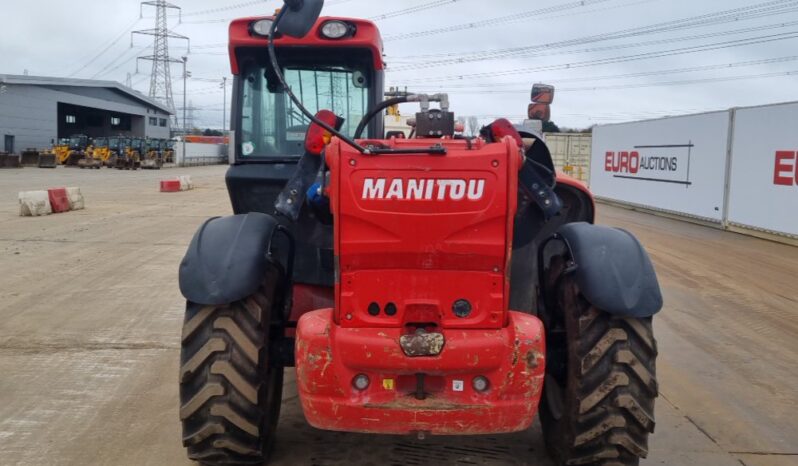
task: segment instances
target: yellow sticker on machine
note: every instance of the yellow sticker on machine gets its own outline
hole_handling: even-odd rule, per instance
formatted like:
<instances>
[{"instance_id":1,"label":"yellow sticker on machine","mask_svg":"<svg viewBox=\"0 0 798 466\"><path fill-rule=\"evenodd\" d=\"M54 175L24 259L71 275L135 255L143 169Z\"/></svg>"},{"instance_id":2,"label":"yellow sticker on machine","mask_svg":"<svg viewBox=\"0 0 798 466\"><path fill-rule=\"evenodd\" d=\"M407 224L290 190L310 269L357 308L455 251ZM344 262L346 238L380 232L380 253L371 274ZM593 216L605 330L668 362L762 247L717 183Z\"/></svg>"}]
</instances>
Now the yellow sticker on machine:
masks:
<instances>
[{"instance_id":1,"label":"yellow sticker on machine","mask_svg":"<svg viewBox=\"0 0 798 466\"><path fill-rule=\"evenodd\" d=\"M394 379L386 378L387 379L383 379L382 384L384 389L389 390L394 390Z\"/></svg>"}]
</instances>

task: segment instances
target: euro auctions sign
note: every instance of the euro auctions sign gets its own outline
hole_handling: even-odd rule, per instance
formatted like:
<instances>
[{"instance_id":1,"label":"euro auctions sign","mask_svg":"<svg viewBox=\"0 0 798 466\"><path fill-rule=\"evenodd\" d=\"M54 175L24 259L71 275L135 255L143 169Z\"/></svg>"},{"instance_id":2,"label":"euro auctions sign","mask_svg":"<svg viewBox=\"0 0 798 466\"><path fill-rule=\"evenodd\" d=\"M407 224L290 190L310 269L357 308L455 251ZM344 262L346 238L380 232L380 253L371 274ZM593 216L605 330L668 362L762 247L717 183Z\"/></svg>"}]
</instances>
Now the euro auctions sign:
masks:
<instances>
[{"instance_id":1,"label":"euro auctions sign","mask_svg":"<svg viewBox=\"0 0 798 466\"><path fill-rule=\"evenodd\" d=\"M692 149L694 145L689 142L683 144L659 145L645 145L635 146L633 150L623 151L607 151L605 155L604 164L605 171L612 172L614 178L624 178L655 182L672 183L690 185L690 173L689 169Z\"/></svg>"},{"instance_id":2,"label":"euro auctions sign","mask_svg":"<svg viewBox=\"0 0 798 466\"><path fill-rule=\"evenodd\" d=\"M590 186L596 197L689 216L726 226L733 226L798 237L798 102L793 102L636 122L596 126L593 131Z\"/></svg>"},{"instance_id":3,"label":"euro auctions sign","mask_svg":"<svg viewBox=\"0 0 798 466\"><path fill-rule=\"evenodd\" d=\"M590 187L597 197L670 212L698 217L708 221L721 223L722 218L730 113L726 111L645 121L597 126L593 129Z\"/></svg>"},{"instance_id":4,"label":"euro auctions sign","mask_svg":"<svg viewBox=\"0 0 798 466\"><path fill-rule=\"evenodd\" d=\"M773 185L788 186L794 186L798 185L798 151L776 151L775 156L775 162L773 180Z\"/></svg>"},{"instance_id":5,"label":"euro auctions sign","mask_svg":"<svg viewBox=\"0 0 798 466\"><path fill-rule=\"evenodd\" d=\"M757 107L735 109L735 131L732 139L728 221L733 225L761 229L777 233L798 236L798 102Z\"/></svg>"}]
</instances>

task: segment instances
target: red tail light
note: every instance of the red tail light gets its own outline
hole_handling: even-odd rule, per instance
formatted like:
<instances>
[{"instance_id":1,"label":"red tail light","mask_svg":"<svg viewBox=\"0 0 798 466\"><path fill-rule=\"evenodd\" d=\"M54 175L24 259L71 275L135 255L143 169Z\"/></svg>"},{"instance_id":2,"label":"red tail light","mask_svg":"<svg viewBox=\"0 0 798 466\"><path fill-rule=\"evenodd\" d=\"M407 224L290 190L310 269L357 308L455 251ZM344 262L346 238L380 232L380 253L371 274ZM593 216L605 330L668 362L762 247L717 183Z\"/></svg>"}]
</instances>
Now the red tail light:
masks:
<instances>
[{"instance_id":1,"label":"red tail light","mask_svg":"<svg viewBox=\"0 0 798 466\"><path fill-rule=\"evenodd\" d=\"M506 136L511 136L519 147L524 144L520 135L509 120L502 118L496 120L489 125L491 142L497 142L502 140Z\"/></svg>"},{"instance_id":2,"label":"red tail light","mask_svg":"<svg viewBox=\"0 0 798 466\"><path fill-rule=\"evenodd\" d=\"M307 131L305 139L305 148L307 152L316 155L320 155L325 146L328 144L332 137L331 133L316 123L311 123ZM344 120L336 115L331 110L321 110L314 115L320 120L332 127L338 129L340 128Z\"/></svg>"}]
</instances>

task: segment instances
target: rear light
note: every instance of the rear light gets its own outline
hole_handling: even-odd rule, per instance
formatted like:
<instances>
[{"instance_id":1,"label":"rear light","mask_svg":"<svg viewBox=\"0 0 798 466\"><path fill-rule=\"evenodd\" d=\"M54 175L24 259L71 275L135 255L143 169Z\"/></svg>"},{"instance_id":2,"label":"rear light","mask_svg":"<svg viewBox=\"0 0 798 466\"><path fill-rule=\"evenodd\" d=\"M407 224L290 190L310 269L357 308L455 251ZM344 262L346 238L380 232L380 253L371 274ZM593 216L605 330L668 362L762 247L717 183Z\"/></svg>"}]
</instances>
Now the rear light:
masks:
<instances>
[{"instance_id":1,"label":"rear light","mask_svg":"<svg viewBox=\"0 0 798 466\"><path fill-rule=\"evenodd\" d=\"M380 311L380 307L378 303L374 302L373 302L369 304L368 308L368 312L371 316L375 316L379 315Z\"/></svg>"},{"instance_id":2,"label":"rear light","mask_svg":"<svg viewBox=\"0 0 798 466\"><path fill-rule=\"evenodd\" d=\"M455 301L452 307L453 312L457 317L462 318L468 317L471 313L472 309L470 302L464 299L460 299Z\"/></svg>"},{"instance_id":3,"label":"rear light","mask_svg":"<svg viewBox=\"0 0 798 466\"><path fill-rule=\"evenodd\" d=\"M335 20L331 20L322 24L320 30L322 37L329 39L340 39L350 37L354 35L355 31L354 25L343 21Z\"/></svg>"},{"instance_id":4,"label":"rear light","mask_svg":"<svg viewBox=\"0 0 798 466\"><path fill-rule=\"evenodd\" d=\"M487 134L481 134L490 142L499 142L506 136L510 136L520 148L524 145L520 135L509 120L502 118L496 120L487 127Z\"/></svg>"},{"instance_id":5,"label":"rear light","mask_svg":"<svg viewBox=\"0 0 798 466\"><path fill-rule=\"evenodd\" d=\"M362 391L369 387L370 381L367 375L363 374L357 374L353 379L352 385L358 390Z\"/></svg>"},{"instance_id":6,"label":"rear light","mask_svg":"<svg viewBox=\"0 0 798 466\"><path fill-rule=\"evenodd\" d=\"M482 392L486 391L489 387L489 382L487 378L483 376L476 376L472 381L472 385L475 391Z\"/></svg>"},{"instance_id":7,"label":"rear light","mask_svg":"<svg viewBox=\"0 0 798 466\"><path fill-rule=\"evenodd\" d=\"M321 126L315 123L311 123L305 137L305 148L307 152L316 155L320 155L324 148L331 140L332 134ZM337 130L343 123L343 119L339 117L329 110L321 110L314 115L320 120Z\"/></svg>"},{"instance_id":8,"label":"rear light","mask_svg":"<svg viewBox=\"0 0 798 466\"><path fill-rule=\"evenodd\" d=\"M250 28L250 34L264 37L268 37L274 20L268 19L263 19L251 23Z\"/></svg>"}]
</instances>

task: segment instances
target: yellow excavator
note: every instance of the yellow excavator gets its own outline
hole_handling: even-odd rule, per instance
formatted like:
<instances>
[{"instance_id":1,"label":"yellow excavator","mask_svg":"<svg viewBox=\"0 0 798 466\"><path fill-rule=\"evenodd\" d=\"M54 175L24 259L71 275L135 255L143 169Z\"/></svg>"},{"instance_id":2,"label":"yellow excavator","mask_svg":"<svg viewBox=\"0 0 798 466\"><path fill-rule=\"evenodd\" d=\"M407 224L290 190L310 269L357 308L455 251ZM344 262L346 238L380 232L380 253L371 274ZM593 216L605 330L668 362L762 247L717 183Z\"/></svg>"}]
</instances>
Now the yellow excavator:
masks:
<instances>
[{"instance_id":1,"label":"yellow excavator","mask_svg":"<svg viewBox=\"0 0 798 466\"><path fill-rule=\"evenodd\" d=\"M69 138L60 138L57 140L53 140L51 148L43 152L46 154L51 154L55 156L56 162L66 158L68 154L69 148Z\"/></svg>"},{"instance_id":2,"label":"yellow excavator","mask_svg":"<svg viewBox=\"0 0 798 466\"><path fill-rule=\"evenodd\" d=\"M174 163L174 155L175 151L174 149L175 141L170 139L161 140L160 147L160 152L164 163Z\"/></svg>"},{"instance_id":3,"label":"yellow excavator","mask_svg":"<svg viewBox=\"0 0 798 466\"><path fill-rule=\"evenodd\" d=\"M111 155L111 142L112 138L101 137L94 140L94 147L93 154L94 159L99 160L102 165L105 165Z\"/></svg>"},{"instance_id":4,"label":"yellow excavator","mask_svg":"<svg viewBox=\"0 0 798 466\"><path fill-rule=\"evenodd\" d=\"M62 165L73 166L77 166L80 160L84 157L86 152L89 147L89 139L87 135L78 135L69 136L66 148L65 150L62 145L56 147L56 154L58 163Z\"/></svg>"},{"instance_id":5,"label":"yellow excavator","mask_svg":"<svg viewBox=\"0 0 798 466\"><path fill-rule=\"evenodd\" d=\"M141 169L160 169L163 164L163 154L160 148L161 146L161 140L155 139L147 139L145 142L143 156L141 160Z\"/></svg>"},{"instance_id":6,"label":"yellow excavator","mask_svg":"<svg viewBox=\"0 0 798 466\"><path fill-rule=\"evenodd\" d=\"M92 140L84 153L83 157L78 161L78 165L81 169L85 168L98 169L103 165L102 155L104 150L107 150L107 145L108 143L107 138L96 138Z\"/></svg>"},{"instance_id":7,"label":"yellow excavator","mask_svg":"<svg viewBox=\"0 0 798 466\"><path fill-rule=\"evenodd\" d=\"M128 138L118 137L110 137L108 140L108 155L103 164L110 169L116 167L116 162L120 155L124 155L126 153L128 142Z\"/></svg>"},{"instance_id":8,"label":"yellow excavator","mask_svg":"<svg viewBox=\"0 0 798 466\"><path fill-rule=\"evenodd\" d=\"M137 170L141 165L141 155L144 149L144 140L141 138L119 138L120 143L119 143L117 152L113 166L118 169L130 170L128 169Z\"/></svg>"}]
</instances>

